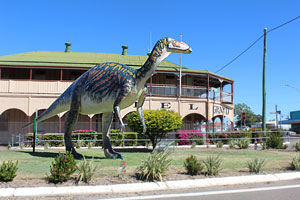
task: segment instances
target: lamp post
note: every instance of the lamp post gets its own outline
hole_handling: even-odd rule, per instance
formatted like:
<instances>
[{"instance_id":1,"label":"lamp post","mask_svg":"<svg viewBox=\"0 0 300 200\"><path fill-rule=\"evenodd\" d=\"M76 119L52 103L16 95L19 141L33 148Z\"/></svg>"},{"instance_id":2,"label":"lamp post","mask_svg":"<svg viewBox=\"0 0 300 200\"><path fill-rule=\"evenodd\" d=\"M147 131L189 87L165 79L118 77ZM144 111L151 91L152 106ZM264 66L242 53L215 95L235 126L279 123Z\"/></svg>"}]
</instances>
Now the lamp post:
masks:
<instances>
[{"instance_id":1,"label":"lamp post","mask_svg":"<svg viewBox=\"0 0 300 200\"><path fill-rule=\"evenodd\" d=\"M285 84L285 86L292 88L296 90L300 93L300 88L297 88L288 84Z\"/></svg>"}]
</instances>

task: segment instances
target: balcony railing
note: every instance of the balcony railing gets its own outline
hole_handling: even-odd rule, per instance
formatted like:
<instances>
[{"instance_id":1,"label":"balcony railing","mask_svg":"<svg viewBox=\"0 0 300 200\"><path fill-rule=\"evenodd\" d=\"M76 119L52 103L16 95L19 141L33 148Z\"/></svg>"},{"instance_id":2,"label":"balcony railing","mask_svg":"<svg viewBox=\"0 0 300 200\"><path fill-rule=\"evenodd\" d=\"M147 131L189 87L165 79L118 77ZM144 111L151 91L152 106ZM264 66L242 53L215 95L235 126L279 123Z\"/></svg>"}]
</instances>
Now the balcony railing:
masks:
<instances>
[{"instance_id":1,"label":"balcony railing","mask_svg":"<svg viewBox=\"0 0 300 200\"><path fill-rule=\"evenodd\" d=\"M46 81L13 80L0 80L0 93L18 93L41 94L60 94L66 90L72 83L71 81ZM148 84L148 95L161 96L166 96L177 97L179 94L179 89L176 85L156 84L152 84L152 89L149 84ZM182 97L190 97L203 98L207 98L207 88L200 87L194 86L188 86L184 85L182 88ZM232 93L227 92L223 91L222 94L222 103L232 103ZM220 93L214 93L210 91L209 94L209 98L220 102Z\"/></svg>"},{"instance_id":2,"label":"balcony railing","mask_svg":"<svg viewBox=\"0 0 300 200\"><path fill-rule=\"evenodd\" d=\"M207 90L206 88L198 87L193 87L183 86L182 89L182 96L191 97L193 97L206 98L207 94Z\"/></svg>"}]
</instances>

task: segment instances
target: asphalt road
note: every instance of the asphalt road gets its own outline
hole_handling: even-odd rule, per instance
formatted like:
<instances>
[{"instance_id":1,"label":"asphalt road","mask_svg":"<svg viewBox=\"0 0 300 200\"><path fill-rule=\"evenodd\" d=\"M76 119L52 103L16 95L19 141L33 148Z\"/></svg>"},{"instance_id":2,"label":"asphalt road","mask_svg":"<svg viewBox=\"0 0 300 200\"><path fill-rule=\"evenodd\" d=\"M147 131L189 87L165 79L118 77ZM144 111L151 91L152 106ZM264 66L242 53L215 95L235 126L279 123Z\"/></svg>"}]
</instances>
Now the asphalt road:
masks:
<instances>
[{"instance_id":1,"label":"asphalt road","mask_svg":"<svg viewBox=\"0 0 300 200\"><path fill-rule=\"evenodd\" d=\"M94 200L98 199L113 200L142 200L146 199L165 200L224 200L300 200L300 180L295 180L293 181L270 182L268 183L254 184L234 186L226 186L206 188L197 189L193 189L186 191L174 191L158 192L143 194L131 194L116 196L100 196L78 197L75 199L86 200Z\"/></svg>"}]
</instances>

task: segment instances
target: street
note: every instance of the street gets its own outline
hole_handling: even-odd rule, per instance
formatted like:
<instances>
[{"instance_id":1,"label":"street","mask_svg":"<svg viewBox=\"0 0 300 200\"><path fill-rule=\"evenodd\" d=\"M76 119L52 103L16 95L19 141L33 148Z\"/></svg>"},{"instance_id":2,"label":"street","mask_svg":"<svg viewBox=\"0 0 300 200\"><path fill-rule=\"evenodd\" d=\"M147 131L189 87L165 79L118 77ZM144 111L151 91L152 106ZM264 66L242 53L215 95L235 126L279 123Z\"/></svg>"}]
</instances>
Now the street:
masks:
<instances>
[{"instance_id":1,"label":"street","mask_svg":"<svg viewBox=\"0 0 300 200\"><path fill-rule=\"evenodd\" d=\"M292 181L273 182L258 184L241 185L237 186L225 186L209 188L193 189L186 191L174 191L158 192L143 194L139 193L135 194L129 194L120 196L110 197L83 197L79 197L76 199L89 199L94 200L98 199L113 200L135 200L150 199L173 200L194 200L198 199L205 200L241 200L239 199L248 200L266 200L270 199L275 200L299 200L300 192L300 180L296 180Z\"/></svg>"}]
</instances>

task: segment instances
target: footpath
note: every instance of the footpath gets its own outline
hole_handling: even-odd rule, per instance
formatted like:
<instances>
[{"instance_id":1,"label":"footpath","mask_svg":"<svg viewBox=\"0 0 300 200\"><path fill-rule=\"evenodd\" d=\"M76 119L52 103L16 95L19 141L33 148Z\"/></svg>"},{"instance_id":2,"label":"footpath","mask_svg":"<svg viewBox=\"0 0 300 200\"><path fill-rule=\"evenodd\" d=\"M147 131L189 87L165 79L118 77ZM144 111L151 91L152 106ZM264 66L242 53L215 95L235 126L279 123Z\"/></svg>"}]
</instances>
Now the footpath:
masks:
<instances>
[{"instance_id":1,"label":"footpath","mask_svg":"<svg viewBox=\"0 0 300 200\"><path fill-rule=\"evenodd\" d=\"M300 179L300 172L293 172L291 173L282 173L262 175L235 176L231 177L210 178L187 180L172 181L160 182L138 183L124 184L108 185L86 186L57 187L54 186L50 187L33 187L11 188L0 188L0 197L26 197L49 196L59 196L74 195L97 194L111 194L126 193L147 192L152 191L173 190L193 188L199 188L217 186L234 185L243 184L260 183L269 182L284 181L291 180Z\"/></svg>"}]
</instances>

